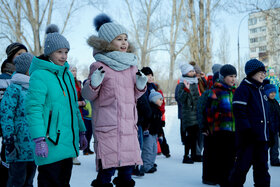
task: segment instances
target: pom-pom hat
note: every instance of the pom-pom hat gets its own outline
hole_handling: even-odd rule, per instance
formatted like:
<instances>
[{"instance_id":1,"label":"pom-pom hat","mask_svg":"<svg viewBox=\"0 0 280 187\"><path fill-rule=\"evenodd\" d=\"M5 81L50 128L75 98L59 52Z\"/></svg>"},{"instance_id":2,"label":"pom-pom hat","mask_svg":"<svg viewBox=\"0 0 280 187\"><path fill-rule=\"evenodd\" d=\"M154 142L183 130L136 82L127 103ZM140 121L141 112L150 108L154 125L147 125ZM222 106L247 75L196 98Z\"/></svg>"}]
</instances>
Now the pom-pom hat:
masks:
<instances>
[{"instance_id":1,"label":"pom-pom hat","mask_svg":"<svg viewBox=\"0 0 280 187\"><path fill-rule=\"evenodd\" d=\"M33 59L33 55L32 54L27 52L28 53L23 53L15 58L14 61L16 69L16 71L17 73L26 74L30 67L32 59Z\"/></svg>"},{"instance_id":2,"label":"pom-pom hat","mask_svg":"<svg viewBox=\"0 0 280 187\"><path fill-rule=\"evenodd\" d=\"M52 53L59 49L65 48L69 50L70 50L70 46L69 43L65 37L58 33L59 31L58 26L54 24L51 24L47 27L46 32L47 36L45 41L44 50L44 54L45 56L49 56Z\"/></svg>"},{"instance_id":3,"label":"pom-pom hat","mask_svg":"<svg viewBox=\"0 0 280 187\"><path fill-rule=\"evenodd\" d=\"M123 26L112 22L110 18L110 17L105 14L100 14L94 18L94 25L98 33L98 37L110 43L113 40L118 36L122 34L126 34L127 36L127 31Z\"/></svg>"}]
</instances>

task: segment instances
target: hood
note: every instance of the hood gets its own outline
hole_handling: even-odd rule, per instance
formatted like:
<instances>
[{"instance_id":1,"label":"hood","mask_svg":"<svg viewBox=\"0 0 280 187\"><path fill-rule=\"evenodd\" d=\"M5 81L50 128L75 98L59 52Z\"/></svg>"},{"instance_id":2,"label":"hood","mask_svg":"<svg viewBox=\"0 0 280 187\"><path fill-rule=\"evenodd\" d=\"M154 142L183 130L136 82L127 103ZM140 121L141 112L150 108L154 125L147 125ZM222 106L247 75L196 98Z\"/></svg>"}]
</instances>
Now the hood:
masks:
<instances>
[{"instance_id":1,"label":"hood","mask_svg":"<svg viewBox=\"0 0 280 187\"><path fill-rule=\"evenodd\" d=\"M26 75L19 73L17 73L13 75L11 81L11 83L17 84L22 86L23 87L27 89L29 88L29 81L30 77Z\"/></svg>"},{"instance_id":2,"label":"hood","mask_svg":"<svg viewBox=\"0 0 280 187\"><path fill-rule=\"evenodd\" d=\"M59 75L62 75L65 69L65 68L69 69L69 65L68 62L64 62L66 63L62 66L57 65L49 61L41 59L38 57L34 57L32 60L31 65L29 71L30 77L34 71L37 70L47 70L51 72L56 73Z\"/></svg>"},{"instance_id":3,"label":"hood","mask_svg":"<svg viewBox=\"0 0 280 187\"><path fill-rule=\"evenodd\" d=\"M102 39L97 36L92 35L92 36L89 37L87 41L88 45L94 48L94 55L99 52L103 52L108 53L106 52L118 51L109 45L110 43ZM130 42L128 48L127 52L129 53L133 53L135 52L135 48L134 47Z\"/></svg>"}]
</instances>

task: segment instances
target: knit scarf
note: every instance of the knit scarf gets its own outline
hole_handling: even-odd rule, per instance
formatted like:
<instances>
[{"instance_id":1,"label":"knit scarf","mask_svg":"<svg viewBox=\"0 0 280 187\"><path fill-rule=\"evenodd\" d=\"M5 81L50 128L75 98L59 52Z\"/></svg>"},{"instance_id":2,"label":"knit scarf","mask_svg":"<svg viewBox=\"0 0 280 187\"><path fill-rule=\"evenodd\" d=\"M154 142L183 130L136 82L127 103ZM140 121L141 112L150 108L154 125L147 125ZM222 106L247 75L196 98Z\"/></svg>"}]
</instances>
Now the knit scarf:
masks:
<instances>
[{"instance_id":1,"label":"knit scarf","mask_svg":"<svg viewBox=\"0 0 280 187\"><path fill-rule=\"evenodd\" d=\"M197 84L198 82L198 81L197 77L185 77L181 76L180 81L180 83L183 83L184 81L185 80L191 84Z\"/></svg>"},{"instance_id":2,"label":"knit scarf","mask_svg":"<svg viewBox=\"0 0 280 187\"><path fill-rule=\"evenodd\" d=\"M136 66L137 64L137 58L134 54L130 53L121 52L117 51L112 51L114 52L103 53L99 53L94 56L94 59L95 57L96 61L100 61L104 63L114 70L118 71L122 71L131 67L132 66Z\"/></svg>"}]
</instances>

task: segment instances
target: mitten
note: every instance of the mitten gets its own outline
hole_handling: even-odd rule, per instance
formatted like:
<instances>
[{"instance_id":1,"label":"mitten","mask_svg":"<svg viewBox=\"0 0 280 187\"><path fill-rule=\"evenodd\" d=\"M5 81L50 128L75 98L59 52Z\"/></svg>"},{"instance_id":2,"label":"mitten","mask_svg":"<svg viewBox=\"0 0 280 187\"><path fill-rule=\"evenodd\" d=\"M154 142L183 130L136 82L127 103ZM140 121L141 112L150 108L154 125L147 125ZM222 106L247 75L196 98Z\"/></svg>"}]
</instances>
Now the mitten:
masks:
<instances>
[{"instance_id":1,"label":"mitten","mask_svg":"<svg viewBox=\"0 0 280 187\"><path fill-rule=\"evenodd\" d=\"M145 87L147 83L148 79L142 72L138 70L138 72L136 74L136 86L138 90L143 90Z\"/></svg>"},{"instance_id":2,"label":"mitten","mask_svg":"<svg viewBox=\"0 0 280 187\"><path fill-rule=\"evenodd\" d=\"M103 70L103 66L100 67L96 70L95 70L91 76L91 84L93 87L97 87L101 84L103 80L105 75L105 71Z\"/></svg>"},{"instance_id":3,"label":"mitten","mask_svg":"<svg viewBox=\"0 0 280 187\"><path fill-rule=\"evenodd\" d=\"M149 130L144 130L143 133L144 138L145 137L149 136Z\"/></svg>"},{"instance_id":4,"label":"mitten","mask_svg":"<svg viewBox=\"0 0 280 187\"><path fill-rule=\"evenodd\" d=\"M48 157L48 146L46 142L44 137L38 137L40 138L36 138L32 140L34 141L36 145L35 148L35 152L36 156L41 157Z\"/></svg>"},{"instance_id":5,"label":"mitten","mask_svg":"<svg viewBox=\"0 0 280 187\"><path fill-rule=\"evenodd\" d=\"M84 131L82 132L80 132L79 136L80 140L79 138L80 148L80 150L85 150L87 148L88 144L88 142L85 135L87 133Z\"/></svg>"}]
</instances>

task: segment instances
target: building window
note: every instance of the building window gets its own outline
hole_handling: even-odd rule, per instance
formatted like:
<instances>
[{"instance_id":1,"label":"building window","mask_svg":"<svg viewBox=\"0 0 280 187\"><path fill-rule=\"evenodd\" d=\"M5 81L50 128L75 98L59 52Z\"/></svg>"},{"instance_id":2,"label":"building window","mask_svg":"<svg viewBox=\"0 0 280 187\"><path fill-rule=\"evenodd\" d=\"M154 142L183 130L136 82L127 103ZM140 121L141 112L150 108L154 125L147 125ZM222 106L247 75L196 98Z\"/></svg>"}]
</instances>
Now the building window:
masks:
<instances>
[{"instance_id":1,"label":"building window","mask_svg":"<svg viewBox=\"0 0 280 187\"><path fill-rule=\"evenodd\" d=\"M251 25L255 25L257 22L257 18L251 18L248 20L248 24Z\"/></svg>"},{"instance_id":2,"label":"building window","mask_svg":"<svg viewBox=\"0 0 280 187\"><path fill-rule=\"evenodd\" d=\"M250 38L250 43L254 43L258 42L258 38Z\"/></svg>"},{"instance_id":3,"label":"building window","mask_svg":"<svg viewBox=\"0 0 280 187\"><path fill-rule=\"evenodd\" d=\"M255 29L250 29L250 33L252 34L253 33L257 33L257 28L253 28Z\"/></svg>"},{"instance_id":4,"label":"building window","mask_svg":"<svg viewBox=\"0 0 280 187\"><path fill-rule=\"evenodd\" d=\"M259 41L258 39L259 42L266 41L266 36L259 37Z\"/></svg>"},{"instance_id":5,"label":"building window","mask_svg":"<svg viewBox=\"0 0 280 187\"><path fill-rule=\"evenodd\" d=\"M260 32L266 32L266 27L264 26L265 27L260 27Z\"/></svg>"},{"instance_id":6,"label":"building window","mask_svg":"<svg viewBox=\"0 0 280 187\"><path fill-rule=\"evenodd\" d=\"M260 46L259 48L259 52L266 52L267 47L265 46Z\"/></svg>"},{"instance_id":7,"label":"building window","mask_svg":"<svg viewBox=\"0 0 280 187\"><path fill-rule=\"evenodd\" d=\"M266 17L264 15L263 17L259 17L259 22L262 22L266 20Z\"/></svg>"},{"instance_id":8,"label":"building window","mask_svg":"<svg viewBox=\"0 0 280 187\"><path fill-rule=\"evenodd\" d=\"M251 53L256 52L256 48L250 48L250 51L253 52Z\"/></svg>"}]
</instances>

